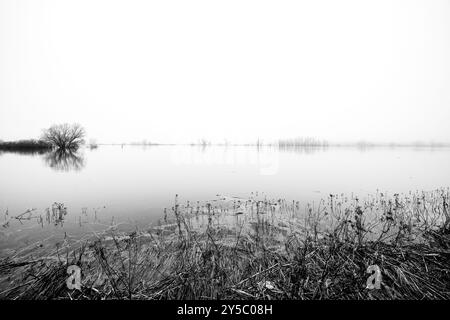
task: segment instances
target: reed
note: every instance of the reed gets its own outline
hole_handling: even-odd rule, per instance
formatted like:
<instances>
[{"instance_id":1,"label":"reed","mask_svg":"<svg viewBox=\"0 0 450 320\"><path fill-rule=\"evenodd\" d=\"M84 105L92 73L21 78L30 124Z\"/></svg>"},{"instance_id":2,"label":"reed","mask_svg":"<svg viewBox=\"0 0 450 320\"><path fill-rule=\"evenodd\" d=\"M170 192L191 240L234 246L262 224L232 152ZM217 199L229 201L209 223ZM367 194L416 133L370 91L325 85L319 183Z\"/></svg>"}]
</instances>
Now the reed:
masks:
<instances>
[{"instance_id":1,"label":"reed","mask_svg":"<svg viewBox=\"0 0 450 320\"><path fill-rule=\"evenodd\" d=\"M449 189L389 196L379 192L363 200L342 195L331 195L317 203L302 207L297 201L269 200L261 196L244 199L221 197L214 201L180 204L177 196L170 213L164 216L165 221L147 230L123 234L111 228L95 238L60 247L55 254L29 255L23 258L5 259L0 263L0 298L5 299L292 299L450 299L450 218L448 210ZM65 286L67 265L79 265L82 271L82 289L71 291ZM380 266L382 280L380 289L366 289L367 268L372 265Z\"/></svg>"},{"instance_id":2,"label":"reed","mask_svg":"<svg viewBox=\"0 0 450 320\"><path fill-rule=\"evenodd\" d=\"M325 147L329 145L327 141L309 137L297 137L299 138L286 139L282 139L278 140L278 146L283 149L283 148L302 147Z\"/></svg>"}]
</instances>

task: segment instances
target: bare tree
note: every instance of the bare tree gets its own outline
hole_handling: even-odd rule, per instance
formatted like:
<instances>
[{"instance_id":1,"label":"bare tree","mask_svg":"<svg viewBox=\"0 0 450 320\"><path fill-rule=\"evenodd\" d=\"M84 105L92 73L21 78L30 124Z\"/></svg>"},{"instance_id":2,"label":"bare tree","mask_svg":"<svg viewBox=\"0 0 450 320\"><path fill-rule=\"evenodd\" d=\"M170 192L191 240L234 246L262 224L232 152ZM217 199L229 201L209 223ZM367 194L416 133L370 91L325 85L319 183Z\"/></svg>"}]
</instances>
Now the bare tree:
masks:
<instances>
[{"instance_id":1,"label":"bare tree","mask_svg":"<svg viewBox=\"0 0 450 320\"><path fill-rule=\"evenodd\" d=\"M77 124L62 124L58 125L54 125L48 129L44 130L41 140L42 140L61 150L73 150L77 149L80 145L84 144L85 130L81 125Z\"/></svg>"}]
</instances>

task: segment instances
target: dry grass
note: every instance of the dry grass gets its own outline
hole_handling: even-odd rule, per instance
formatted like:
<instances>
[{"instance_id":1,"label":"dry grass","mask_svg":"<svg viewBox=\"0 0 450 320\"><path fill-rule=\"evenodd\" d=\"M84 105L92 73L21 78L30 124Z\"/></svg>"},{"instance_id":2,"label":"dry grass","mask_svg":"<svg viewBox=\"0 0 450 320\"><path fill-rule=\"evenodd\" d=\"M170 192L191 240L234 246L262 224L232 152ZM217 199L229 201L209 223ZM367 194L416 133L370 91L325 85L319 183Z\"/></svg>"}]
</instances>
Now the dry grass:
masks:
<instances>
[{"instance_id":1,"label":"dry grass","mask_svg":"<svg viewBox=\"0 0 450 320\"><path fill-rule=\"evenodd\" d=\"M182 206L176 200L170 216L165 216L165 223L150 230L125 234L109 231L98 237L35 260L15 258L2 261L0 265L0 298L5 299L446 299L450 298L450 242L448 202L449 189L425 193L417 193L389 198L380 193L363 201L332 195L317 206L307 206L303 212L297 202L259 200L254 197L246 200L228 199L194 206L188 203ZM82 290L66 289L66 268L72 264L80 265L82 272ZM382 284L379 290L366 290L367 267L376 264L381 268Z\"/></svg>"}]
</instances>

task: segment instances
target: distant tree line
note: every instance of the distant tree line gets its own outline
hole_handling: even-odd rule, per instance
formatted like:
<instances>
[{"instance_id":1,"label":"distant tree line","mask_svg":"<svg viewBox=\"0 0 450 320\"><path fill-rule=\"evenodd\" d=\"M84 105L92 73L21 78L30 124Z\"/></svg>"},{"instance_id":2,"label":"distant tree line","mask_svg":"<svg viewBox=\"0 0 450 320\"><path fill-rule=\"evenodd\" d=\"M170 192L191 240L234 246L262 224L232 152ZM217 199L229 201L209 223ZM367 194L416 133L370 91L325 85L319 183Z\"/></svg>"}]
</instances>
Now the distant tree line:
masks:
<instances>
[{"instance_id":1,"label":"distant tree line","mask_svg":"<svg viewBox=\"0 0 450 320\"><path fill-rule=\"evenodd\" d=\"M33 139L8 142L0 141L0 150L13 151L43 151L52 149L65 152L66 151L76 151L79 147L85 143L84 139L86 134L85 129L79 124L67 124L54 125L47 129L43 130L41 137L37 140Z\"/></svg>"}]
</instances>

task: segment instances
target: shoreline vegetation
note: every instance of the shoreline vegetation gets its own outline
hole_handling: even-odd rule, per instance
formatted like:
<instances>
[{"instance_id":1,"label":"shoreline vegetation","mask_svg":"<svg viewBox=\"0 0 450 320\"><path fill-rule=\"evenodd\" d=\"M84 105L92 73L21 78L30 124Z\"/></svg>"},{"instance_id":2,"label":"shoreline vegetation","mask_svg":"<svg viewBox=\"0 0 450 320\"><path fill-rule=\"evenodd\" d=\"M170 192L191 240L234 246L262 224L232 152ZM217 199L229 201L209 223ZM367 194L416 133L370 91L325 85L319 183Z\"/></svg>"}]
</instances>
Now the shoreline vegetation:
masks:
<instances>
[{"instance_id":1,"label":"shoreline vegetation","mask_svg":"<svg viewBox=\"0 0 450 320\"><path fill-rule=\"evenodd\" d=\"M55 150L63 152L74 152L81 146L85 144L84 138L86 133L83 127L77 123L73 124L63 123L65 124L54 125L47 129L44 129L40 138L38 139L33 139L13 141L7 141L7 142L0 140L0 151L4 151L24 153L30 152L31 153L44 153L47 151L51 151Z\"/></svg>"},{"instance_id":2,"label":"shoreline vegetation","mask_svg":"<svg viewBox=\"0 0 450 320\"><path fill-rule=\"evenodd\" d=\"M224 142L214 143L206 140L195 143L168 143L146 142L116 143L100 143L97 145L139 146L200 146L204 147L215 146L222 146L229 147L238 146L261 147L277 147L281 149L300 147L320 147L324 148L331 147L357 147L361 148L382 147L426 147L439 148L450 147L450 143L438 142L410 142L406 143L392 142L383 143L379 142L369 142L365 141L353 142L329 142L325 140L317 140L313 138L297 138L293 139L281 139L275 142L266 142L258 141L254 143L238 143Z\"/></svg>"},{"instance_id":3,"label":"shoreline vegetation","mask_svg":"<svg viewBox=\"0 0 450 320\"><path fill-rule=\"evenodd\" d=\"M119 232L114 224L102 233L85 240L70 242L68 238L50 251L35 245L10 257L0 260L0 299L244 299L450 299L450 225L449 202L450 188L424 192L411 192L407 194L388 196L379 192L364 199L334 194L314 205L301 206L298 202L279 199L269 200L263 195L253 194L247 199L221 196L205 203L180 203L177 196L171 209L164 210L162 221L146 230ZM69 290L66 285L67 267L74 264L81 268L81 289ZM380 288L371 290L367 286L369 276L368 267L377 265L381 273Z\"/></svg>"},{"instance_id":4,"label":"shoreline vegetation","mask_svg":"<svg viewBox=\"0 0 450 320\"><path fill-rule=\"evenodd\" d=\"M329 142L325 140L321 140L307 137L308 138L280 139L274 142L265 142L258 140L254 143L233 143L229 142L215 143L203 139L196 143L187 143L183 144L175 143L158 143L145 140L141 142L121 143L97 143L95 139L85 145L89 148L95 149L102 145L135 146L177 146L182 145L208 147L211 146L223 146L227 147L240 146L244 146L262 148L266 147L273 148L277 148L281 150L286 150L300 148L317 148L340 147L353 147L366 149L379 147L400 148L404 147L415 148L443 148L450 147L450 143L436 142L418 142L400 143L396 142L380 143L364 141L354 142ZM54 149L54 145L43 140L29 139L28 140L8 141L4 141L0 140L0 151L23 152L28 152L33 153L37 152L42 153Z\"/></svg>"},{"instance_id":5,"label":"shoreline vegetation","mask_svg":"<svg viewBox=\"0 0 450 320\"><path fill-rule=\"evenodd\" d=\"M49 151L52 149L52 145L41 140L37 140L29 139L30 140L26 140L10 141L6 142L0 141L0 151L26 151L37 152L41 151L42 152Z\"/></svg>"}]
</instances>

